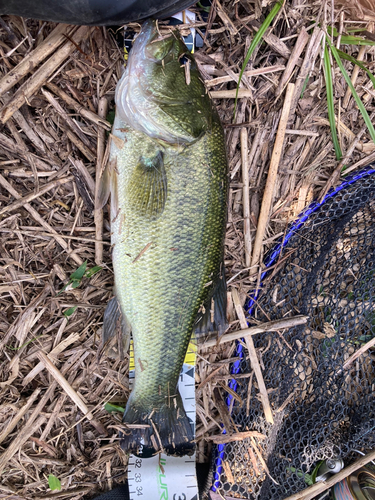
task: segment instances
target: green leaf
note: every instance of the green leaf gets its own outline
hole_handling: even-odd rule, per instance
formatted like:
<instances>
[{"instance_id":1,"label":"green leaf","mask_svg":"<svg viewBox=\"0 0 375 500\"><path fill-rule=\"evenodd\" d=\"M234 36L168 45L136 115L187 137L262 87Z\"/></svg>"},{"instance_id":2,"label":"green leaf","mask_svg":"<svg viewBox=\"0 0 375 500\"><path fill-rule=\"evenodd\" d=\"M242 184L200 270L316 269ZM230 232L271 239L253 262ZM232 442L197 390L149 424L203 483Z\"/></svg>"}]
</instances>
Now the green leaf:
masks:
<instances>
[{"instance_id":1,"label":"green leaf","mask_svg":"<svg viewBox=\"0 0 375 500\"><path fill-rule=\"evenodd\" d=\"M85 275L84 275L86 278L90 278L95 274L101 270L103 268L100 266L94 266L94 267L86 271Z\"/></svg>"},{"instance_id":2,"label":"green leaf","mask_svg":"<svg viewBox=\"0 0 375 500\"><path fill-rule=\"evenodd\" d=\"M339 56L337 49L333 46L328 38L326 38L329 45L332 53L351 91L359 109L363 117L367 127L372 140L375 144L375 130L368 114L363 103L357 93L347 73Z\"/></svg>"},{"instance_id":3,"label":"green leaf","mask_svg":"<svg viewBox=\"0 0 375 500\"><path fill-rule=\"evenodd\" d=\"M115 118L115 109L111 110L107 113L106 120L112 125L113 125Z\"/></svg>"},{"instance_id":4,"label":"green leaf","mask_svg":"<svg viewBox=\"0 0 375 500\"><path fill-rule=\"evenodd\" d=\"M310 486L315 483L313 483L311 475L308 474L303 472L302 470L299 470L293 467L287 467L286 471L287 470L291 472L296 474L299 478L303 478L306 484Z\"/></svg>"},{"instance_id":5,"label":"green leaf","mask_svg":"<svg viewBox=\"0 0 375 500\"><path fill-rule=\"evenodd\" d=\"M70 283L72 289L74 289L80 286L81 282L80 280L72 280Z\"/></svg>"},{"instance_id":6,"label":"green leaf","mask_svg":"<svg viewBox=\"0 0 375 500\"><path fill-rule=\"evenodd\" d=\"M312 484L314 484L316 481L317 474L320 467L323 463L324 462L322 459L320 462L319 460L315 467L311 475Z\"/></svg>"},{"instance_id":7,"label":"green leaf","mask_svg":"<svg viewBox=\"0 0 375 500\"><path fill-rule=\"evenodd\" d=\"M55 476L53 474L49 474L48 479L48 483L49 487L52 491L55 490L61 490L61 483L59 479Z\"/></svg>"},{"instance_id":8,"label":"green leaf","mask_svg":"<svg viewBox=\"0 0 375 500\"><path fill-rule=\"evenodd\" d=\"M366 71L366 72L373 84L373 85L375 89L375 78L373 75L366 67L362 62L358 60L346 53L342 51L337 49L338 54L341 58L349 61L359 66L362 70Z\"/></svg>"},{"instance_id":9,"label":"green leaf","mask_svg":"<svg viewBox=\"0 0 375 500\"><path fill-rule=\"evenodd\" d=\"M207 6L204 6L200 3L202 2L197 2L197 6L203 10L204 11L208 13L210 12L211 7Z\"/></svg>"},{"instance_id":10,"label":"green leaf","mask_svg":"<svg viewBox=\"0 0 375 500\"><path fill-rule=\"evenodd\" d=\"M234 108L234 115L233 119L235 118L237 106L238 95L239 87L243 74L252 54L261 41L263 37L265 32L268 28L275 17L281 8L284 2L277 2L274 6L260 27L253 40L249 48L242 66L238 81L236 90L236 94Z\"/></svg>"},{"instance_id":11,"label":"green leaf","mask_svg":"<svg viewBox=\"0 0 375 500\"><path fill-rule=\"evenodd\" d=\"M122 406L115 405L111 403L106 403L104 407L105 410L110 413L115 412L119 412L124 413L125 409L126 408L120 407Z\"/></svg>"},{"instance_id":12,"label":"green leaf","mask_svg":"<svg viewBox=\"0 0 375 500\"><path fill-rule=\"evenodd\" d=\"M328 50L327 44L324 48L324 71L327 97L328 115L331 131L332 138L337 160L341 160L342 154L338 138L335 120L334 101L333 89L332 76L332 72Z\"/></svg>"},{"instance_id":13,"label":"green leaf","mask_svg":"<svg viewBox=\"0 0 375 500\"><path fill-rule=\"evenodd\" d=\"M77 308L77 306L73 306L75 307L72 307L68 309L63 313L66 318L70 317L75 311Z\"/></svg>"},{"instance_id":14,"label":"green leaf","mask_svg":"<svg viewBox=\"0 0 375 500\"><path fill-rule=\"evenodd\" d=\"M85 274L87 265L87 261L86 261L70 276L70 280L81 280Z\"/></svg>"}]
</instances>

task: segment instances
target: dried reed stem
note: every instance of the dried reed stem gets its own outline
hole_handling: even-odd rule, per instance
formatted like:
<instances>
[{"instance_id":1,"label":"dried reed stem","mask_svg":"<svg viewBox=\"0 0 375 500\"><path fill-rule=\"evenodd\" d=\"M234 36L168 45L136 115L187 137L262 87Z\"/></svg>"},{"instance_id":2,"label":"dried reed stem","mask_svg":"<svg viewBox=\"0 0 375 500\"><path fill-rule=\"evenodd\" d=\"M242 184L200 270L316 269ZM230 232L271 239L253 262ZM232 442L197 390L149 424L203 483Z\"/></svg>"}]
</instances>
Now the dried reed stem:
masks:
<instances>
[{"instance_id":1,"label":"dried reed stem","mask_svg":"<svg viewBox=\"0 0 375 500\"><path fill-rule=\"evenodd\" d=\"M266 184L261 207L253 250L251 265L250 273L254 274L258 272L257 267L256 267L259 263L265 233L269 218L274 190L277 177L278 167L280 162L288 119L294 91L295 85L289 82L287 89L278 129L270 163Z\"/></svg>"},{"instance_id":2,"label":"dried reed stem","mask_svg":"<svg viewBox=\"0 0 375 500\"><path fill-rule=\"evenodd\" d=\"M90 34L94 28L86 26L82 26L71 36L72 42L70 40L66 43L58 50L20 87L9 102L4 106L0 112L0 120L2 123L6 123L16 110L17 110L38 90L61 64L66 59L76 50L76 46Z\"/></svg>"},{"instance_id":3,"label":"dried reed stem","mask_svg":"<svg viewBox=\"0 0 375 500\"><path fill-rule=\"evenodd\" d=\"M255 335L259 333L264 333L268 332L281 330L287 328L291 328L298 325L306 324L309 316L294 316L296 317L281 319L259 324L259 325L247 328L222 335L218 340L213 339L207 341L200 346L201 349L205 349L209 347L213 347L227 342L231 342L238 339L242 338L246 335Z\"/></svg>"},{"instance_id":4,"label":"dried reed stem","mask_svg":"<svg viewBox=\"0 0 375 500\"><path fill-rule=\"evenodd\" d=\"M273 425L273 419L271 407L269 401L267 390L264 381L261 369L254 344L253 340L251 335L245 335L244 337L248 350L251 366L254 371L257 381L266 420ZM240 321L241 329L247 329L247 323L239 297L238 293L236 289L232 289L232 295L233 301L237 315Z\"/></svg>"},{"instance_id":5,"label":"dried reed stem","mask_svg":"<svg viewBox=\"0 0 375 500\"><path fill-rule=\"evenodd\" d=\"M103 162L105 150L105 131L102 129L98 129L97 144L96 180L95 189L95 200L94 207L95 205L94 215L96 240L100 240L95 243L95 261L99 266L103 261L103 243L100 242L103 238L103 210L100 208L95 208L98 206L99 188L101 179L101 175L103 167ZM108 105L108 101L106 97L102 97L99 101L98 108L98 113L100 117L104 119L107 113Z\"/></svg>"},{"instance_id":6,"label":"dried reed stem","mask_svg":"<svg viewBox=\"0 0 375 500\"><path fill-rule=\"evenodd\" d=\"M242 128L240 136L241 142L241 151L242 171L243 193L242 195L243 201L244 234L245 254L245 266L248 267L250 266L251 258L251 242L250 219L250 201L249 178L248 153L248 133L246 128Z\"/></svg>"},{"instance_id":7,"label":"dried reed stem","mask_svg":"<svg viewBox=\"0 0 375 500\"><path fill-rule=\"evenodd\" d=\"M66 35L72 36L73 32L77 30L77 26L62 24L58 24L56 27L44 41L36 47L37 48L27 56L23 58L21 62L7 73L0 81L0 96L11 89L16 84L28 73L30 72L47 57L55 51L62 43L66 41Z\"/></svg>"},{"instance_id":8,"label":"dried reed stem","mask_svg":"<svg viewBox=\"0 0 375 500\"><path fill-rule=\"evenodd\" d=\"M29 203L25 203L24 207L37 222L43 226L68 254L77 264L81 265L83 262L81 258L76 254L70 250L68 245L64 239L60 237L56 231L49 225ZM21 199L21 196L5 178L0 174L0 184L13 196L17 199Z\"/></svg>"}]
</instances>

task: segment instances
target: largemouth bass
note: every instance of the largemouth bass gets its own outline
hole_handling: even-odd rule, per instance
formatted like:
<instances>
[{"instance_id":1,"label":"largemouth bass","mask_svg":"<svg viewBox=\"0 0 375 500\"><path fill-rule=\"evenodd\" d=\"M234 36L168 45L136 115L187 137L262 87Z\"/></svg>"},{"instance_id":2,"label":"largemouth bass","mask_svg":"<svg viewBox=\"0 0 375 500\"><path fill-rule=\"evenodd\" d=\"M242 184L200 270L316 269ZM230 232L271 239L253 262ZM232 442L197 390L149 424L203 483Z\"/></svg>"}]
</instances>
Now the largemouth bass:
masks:
<instances>
[{"instance_id":1,"label":"largemouth bass","mask_svg":"<svg viewBox=\"0 0 375 500\"><path fill-rule=\"evenodd\" d=\"M200 76L194 59L177 32L161 38L155 21L146 21L132 48L125 72L116 89L116 112L108 165L103 175L100 198L103 205L111 191L111 223L116 295L126 322L131 325L134 342L135 380L123 417L124 427L121 444L123 449L145 457L160 450L173 455L189 454L194 448L192 426L184 410L177 386L179 376L192 332L195 327L223 330L225 324L226 292L223 270L223 245L226 217L227 181L227 167L223 133L217 113L213 107Z\"/></svg>"}]
</instances>

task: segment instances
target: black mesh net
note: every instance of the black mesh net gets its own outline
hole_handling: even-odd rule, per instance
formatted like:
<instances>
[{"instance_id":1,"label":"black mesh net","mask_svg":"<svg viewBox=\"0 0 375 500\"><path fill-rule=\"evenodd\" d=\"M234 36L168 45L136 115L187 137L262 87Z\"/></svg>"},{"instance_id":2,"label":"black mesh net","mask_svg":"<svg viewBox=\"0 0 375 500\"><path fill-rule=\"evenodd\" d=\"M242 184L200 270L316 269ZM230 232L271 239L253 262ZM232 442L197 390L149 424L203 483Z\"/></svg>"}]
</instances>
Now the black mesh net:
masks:
<instances>
[{"instance_id":1,"label":"black mesh net","mask_svg":"<svg viewBox=\"0 0 375 500\"><path fill-rule=\"evenodd\" d=\"M265 500L280 500L307 487L312 470L318 461L333 457L341 457L346 465L359 456L355 450L365 451L375 447L375 347L366 345L375 335L374 284L375 262L375 167L371 166L347 180L343 184L327 195L323 202L311 205L288 230L284 239L268 256L265 263L270 270L262 276L262 287L257 297L249 303L249 324L303 314L309 316L308 324L295 327L281 334L271 333L253 337L263 369L263 375L274 417L274 425L266 423L255 378L240 379L234 385L244 404L233 403L232 416L239 430L257 430L267 437L262 440L236 442L217 448L214 489L225 496ZM235 370L251 373L251 367L243 350L243 360ZM354 359L361 346L365 351ZM267 475L262 458L270 471Z\"/></svg>"}]
</instances>

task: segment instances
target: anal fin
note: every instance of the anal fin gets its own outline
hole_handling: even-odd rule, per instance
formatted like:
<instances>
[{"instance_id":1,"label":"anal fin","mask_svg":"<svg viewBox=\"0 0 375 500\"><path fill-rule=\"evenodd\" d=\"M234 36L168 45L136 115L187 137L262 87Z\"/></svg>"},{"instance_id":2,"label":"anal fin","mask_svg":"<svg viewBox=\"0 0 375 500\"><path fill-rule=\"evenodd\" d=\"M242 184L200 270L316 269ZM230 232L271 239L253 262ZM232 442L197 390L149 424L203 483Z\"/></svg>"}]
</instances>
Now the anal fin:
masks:
<instances>
[{"instance_id":1,"label":"anal fin","mask_svg":"<svg viewBox=\"0 0 375 500\"><path fill-rule=\"evenodd\" d=\"M131 326L126 317L122 312L117 298L113 297L108 303L104 313L103 321L102 344L102 348L108 357L118 359L116 358L124 359L124 354L129 350Z\"/></svg>"}]
</instances>

